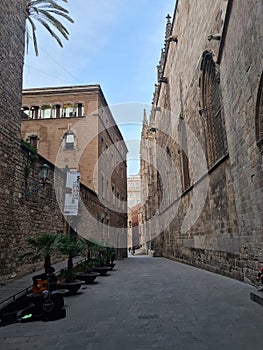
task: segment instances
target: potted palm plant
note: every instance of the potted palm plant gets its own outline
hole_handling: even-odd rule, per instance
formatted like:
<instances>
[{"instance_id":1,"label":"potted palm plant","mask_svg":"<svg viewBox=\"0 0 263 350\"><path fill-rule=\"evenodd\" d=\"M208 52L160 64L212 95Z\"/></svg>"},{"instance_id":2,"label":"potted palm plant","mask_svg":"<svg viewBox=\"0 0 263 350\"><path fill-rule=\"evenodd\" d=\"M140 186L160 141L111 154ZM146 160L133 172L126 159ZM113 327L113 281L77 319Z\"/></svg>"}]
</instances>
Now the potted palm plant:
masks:
<instances>
[{"instance_id":1,"label":"potted palm plant","mask_svg":"<svg viewBox=\"0 0 263 350\"><path fill-rule=\"evenodd\" d=\"M93 283L95 280L100 274L94 271L92 271L92 266L91 262L90 262L86 260L87 261L85 261L81 263L76 266L75 271L79 279L85 281L85 283Z\"/></svg>"},{"instance_id":2,"label":"potted palm plant","mask_svg":"<svg viewBox=\"0 0 263 350\"><path fill-rule=\"evenodd\" d=\"M79 264L74 268L77 274L80 279L85 281L85 283L93 283L98 276L100 275L99 273L92 270L93 265L94 267L93 260L93 255L96 254L98 245L96 243L84 238L83 237L82 241L84 245L86 254L86 259Z\"/></svg>"},{"instance_id":3,"label":"potted palm plant","mask_svg":"<svg viewBox=\"0 0 263 350\"><path fill-rule=\"evenodd\" d=\"M101 276L105 276L110 269L111 271L111 266L107 266L107 259L108 261L107 254L107 248L102 246L97 245L97 256L92 259L92 271L99 273Z\"/></svg>"},{"instance_id":4,"label":"potted palm plant","mask_svg":"<svg viewBox=\"0 0 263 350\"><path fill-rule=\"evenodd\" d=\"M55 243L58 235L55 233L43 233L38 236L39 237L33 238L28 238L27 241L32 247L33 249L26 253L21 256L21 258L31 257L33 261L35 261L41 258L44 258L44 268L46 273L50 268L51 266L51 256L55 251Z\"/></svg>"},{"instance_id":5,"label":"potted palm plant","mask_svg":"<svg viewBox=\"0 0 263 350\"><path fill-rule=\"evenodd\" d=\"M83 283L86 283L82 280L79 280L77 275L73 268L73 257L81 253L84 248L83 243L72 235L66 234L68 235L59 235L56 240L55 245L55 249L64 255L68 256L67 264L67 268L61 271L58 277L59 283L60 288L69 290L69 295L75 294L80 288Z\"/></svg>"}]
</instances>

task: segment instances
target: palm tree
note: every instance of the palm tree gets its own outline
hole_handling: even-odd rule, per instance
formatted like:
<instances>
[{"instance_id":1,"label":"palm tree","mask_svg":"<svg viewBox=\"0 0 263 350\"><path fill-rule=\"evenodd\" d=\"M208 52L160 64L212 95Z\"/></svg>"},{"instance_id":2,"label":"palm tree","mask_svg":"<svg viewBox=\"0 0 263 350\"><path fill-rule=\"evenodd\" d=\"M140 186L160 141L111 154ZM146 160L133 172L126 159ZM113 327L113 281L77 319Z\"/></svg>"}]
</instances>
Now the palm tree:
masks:
<instances>
[{"instance_id":1,"label":"palm tree","mask_svg":"<svg viewBox=\"0 0 263 350\"><path fill-rule=\"evenodd\" d=\"M33 261L34 261L40 258L44 258L44 265L45 271L47 271L51 265L51 255L55 250L55 244L58 235L55 233L42 233L36 238L28 238L27 240L30 245L34 248L34 250L22 255L21 258L25 258L26 257L31 256Z\"/></svg>"},{"instance_id":2,"label":"palm tree","mask_svg":"<svg viewBox=\"0 0 263 350\"><path fill-rule=\"evenodd\" d=\"M57 236L55 243L55 250L56 250L63 254L68 256L67 266L67 270L69 271L73 269L73 257L83 252L84 248L84 242L81 240L76 239L78 238L71 235L65 235L61 234Z\"/></svg>"},{"instance_id":3,"label":"palm tree","mask_svg":"<svg viewBox=\"0 0 263 350\"><path fill-rule=\"evenodd\" d=\"M60 46L63 47L62 41L60 40L59 33L68 41L69 32L65 27L56 17L59 16L64 18L70 22L74 23L73 19L68 15L68 11L57 3L59 0L25 0L26 4L25 12L26 16L26 20L28 24L26 27L26 47L28 52L29 41L30 35L30 27L31 29L32 35L35 53L38 57L38 47L36 33L36 26L35 22L38 21L55 39ZM67 0L60 0L66 3L69 1ZM55 31L60 32L57 34Z\"/></svg>"}]
</instances>

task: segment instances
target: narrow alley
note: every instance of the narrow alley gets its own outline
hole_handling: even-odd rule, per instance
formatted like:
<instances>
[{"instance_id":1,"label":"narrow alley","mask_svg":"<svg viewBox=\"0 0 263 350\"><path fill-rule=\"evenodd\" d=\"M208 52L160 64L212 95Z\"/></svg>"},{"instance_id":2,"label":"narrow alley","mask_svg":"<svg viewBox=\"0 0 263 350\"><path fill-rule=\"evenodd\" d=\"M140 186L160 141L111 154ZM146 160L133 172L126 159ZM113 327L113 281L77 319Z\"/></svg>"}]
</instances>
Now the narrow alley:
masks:
<instances>
[{"instance_id":1,"label":"narrow alley","mask_svg":"<svg viewBox=\"0 0 263 350\"><path fill-rule=\"evenodd\" d=\"M262 349L262 332L260 326L262 322L262 310L261 306L251 301L249 295L254 287L235 280L162 258L154 258L146 256L135 256L117 262L115 270L111 271L109 275L98 277L97 282L91 285L85 285L77 295L65 298L66 318L61 320L45 322L18 323L0 328L1 348L6 350L43 349L50 349L69 350L73 349L88 350L139 350L144 349L173 350L222 350L251 350L257 350Z\"/></svg>"}]
</instances>

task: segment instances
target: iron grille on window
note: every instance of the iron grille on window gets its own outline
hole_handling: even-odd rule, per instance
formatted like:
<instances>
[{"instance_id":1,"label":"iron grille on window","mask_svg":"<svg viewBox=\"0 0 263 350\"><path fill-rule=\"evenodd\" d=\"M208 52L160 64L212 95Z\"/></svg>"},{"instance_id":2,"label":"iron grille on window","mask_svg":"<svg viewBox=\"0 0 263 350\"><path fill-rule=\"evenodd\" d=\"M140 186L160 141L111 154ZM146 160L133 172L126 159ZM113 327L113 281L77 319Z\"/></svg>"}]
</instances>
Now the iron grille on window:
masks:
<instances>
[{"instance_id":1,"label":"iron grille on window","mask_svg":"<svg viewBox=\"0 0 263 350\"><path fill-rule=\"evenodd\" d=\"M216 70L216 66L211 54L208 52L204 52L201 69L203 71L201 81L202 105L203 116L205 117L205 128L206 146L208 166L210 167L218 160L227 153L227 142L225 129L223 115L223 111L221 102L220 83L219 75Z\"/></svg>"}]
</instances>

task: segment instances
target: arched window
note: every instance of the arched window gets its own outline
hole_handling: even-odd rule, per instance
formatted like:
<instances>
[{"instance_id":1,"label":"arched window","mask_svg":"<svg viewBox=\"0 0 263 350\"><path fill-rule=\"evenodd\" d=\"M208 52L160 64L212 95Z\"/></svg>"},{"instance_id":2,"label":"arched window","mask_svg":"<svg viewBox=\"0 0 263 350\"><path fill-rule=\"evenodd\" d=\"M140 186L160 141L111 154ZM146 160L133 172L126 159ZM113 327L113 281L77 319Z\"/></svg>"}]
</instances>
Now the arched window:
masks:
<instances>
[{"instance_id":1,"label":"arched window","mask_svg":"<svg viewBox=\"0 0 263 350\"><path fill-rule=\"evenodd\" d=\"M39 137L37 135L32 135L28 136L26 141L29 143L31 143L29 144L37 149L38 147L38 143Z\"/></svg>"},{"instance_id":2,"label":"arched window","mask_svg":"<svg viewBox=\"0 0 263 350\"><path fill-rule=\"evenodd\" d=\"M263 73L262 73L259 86L257 98L256 109L255 125L256 133L256 141L259 148L262 153L263 151Z\"/></svg>"},{"instance_id":3,"label":"arched window","mask_svg":"<svg viewBox=\"0 0 263 350\"><path fill-rule=\"evenodd\" d=\"M23 114L22 117L24 119L29 119L30 115L30 112L29 107L25 106L24 105L21 109Z\"/></svg>"},{"instance_id":4,"label":"arched window","mask_svg":"<svg viewBox=\"0 0 263 350\"><path fill-rule=\"evenodd\" d=\"M46 105L42 105L41 108L41 118L47 119L45 118L51 118L52 116L52 112L51 105L47 104Z\"/></svg>"},{"instance_id":5,"label":"arched window","mask_svg":"<svg viewBox=\"0 0 263 350\"><path fill-rule=\"evenodd\" d=\"M190 178L189 167L188 152L187 139L186 128L183 116L181 115L180 114L179 121L179 127L180 147L180 151L179 149L180 156L180 160L182 176L182 190L183 192L187 190L190 186Z\"/></svg>"},{"instance_id":6,"label":"arched window","mask_svg":"<svg viewBox=\"0 0 263 350\"><path fill-rule=\"evenodd\" d=\"M75 109L73 104L69 103L65 104L63 106L63 117L74 117L75 115Z\"/></svg>"},{"instance_id":7,"label":"arched window","mask_svg":"<svg viewBox=\"0 0 263 350\"><path fill-rule=\"evenodd\" d=\"M71 150L75 149L75 134L71 131L67 131L69 132L66 132L64 136L65 144L65 150Z\"/></svg>"},{"instance_id":8,"label":"arched window","mask_svg":"<svg viewBox=\"0 0 263 350\"><path fill-rule=\"evenodd\" d=\"M52 106L53 111L52 114L54 118L60 118L61 116L61 106L60 104L56 104Z\"/></svg>"},{"instance_id":9,"label":"arched window","mask_svg":"<svg viewBox=\"0 0 263 350\"><path fill-rule=\"evenodd\" d=\"M39 117L39 106L31 106L30 109L31 113L29 114L31 114L31 118L34 119L38 119Z\"/></svg>"},{"instance_id":10,"label":"arched window","mask_svg":"<svg viewBox=\"0 0 263 350\"><path fill-rule=\"evenodd\" d=\"M75 103L74 105L75 113L74 111L75 116L79 117L84 116L84 104L79 102L80 103Z\"/></svg>"},{"instance_id":11,"label":"arched window","mask_svg":"<svg viewBox=\"0 0 263 350\"><path fill-rule=\"evenodd\" d=\"M219 75L216 69L216 65L210 52L204 51L201 67L202 72L201 81L202 115L205 119L205 127L206 147L208 166L210 167L219 159L227 153L227 142L221 101L220 82Z\"/></svg>"}]
</instances>

